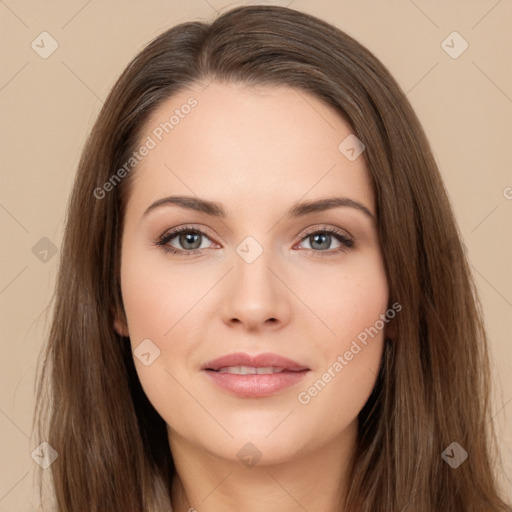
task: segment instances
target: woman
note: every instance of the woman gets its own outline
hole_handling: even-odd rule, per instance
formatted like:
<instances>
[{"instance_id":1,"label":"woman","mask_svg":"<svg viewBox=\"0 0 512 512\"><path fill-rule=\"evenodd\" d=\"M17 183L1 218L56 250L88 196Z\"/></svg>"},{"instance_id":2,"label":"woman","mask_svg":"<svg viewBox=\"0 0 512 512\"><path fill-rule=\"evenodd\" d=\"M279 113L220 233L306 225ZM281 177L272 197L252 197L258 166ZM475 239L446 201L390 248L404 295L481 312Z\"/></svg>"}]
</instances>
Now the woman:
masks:
<instances>
[{"instance_id":1,"label":"woman","mask_svg":"<svg viewBox=\"0 0 512 512\"><path fill-rule=\"evenodd\" d=\"M129 64L107 99L84 150L71 199L57 285L55 311L40 384L38 410L43 437L58 455L51 468L58 511L134 511L301 510L357 512L510 510L497 493L488 397L489 385L486 339L475 289L446 192L422 128L400 88L381 63L355 40L323 21L287 8L254 6L233 9L211 24L184 23L160 35Z\"/></svg>"}]
</instances>

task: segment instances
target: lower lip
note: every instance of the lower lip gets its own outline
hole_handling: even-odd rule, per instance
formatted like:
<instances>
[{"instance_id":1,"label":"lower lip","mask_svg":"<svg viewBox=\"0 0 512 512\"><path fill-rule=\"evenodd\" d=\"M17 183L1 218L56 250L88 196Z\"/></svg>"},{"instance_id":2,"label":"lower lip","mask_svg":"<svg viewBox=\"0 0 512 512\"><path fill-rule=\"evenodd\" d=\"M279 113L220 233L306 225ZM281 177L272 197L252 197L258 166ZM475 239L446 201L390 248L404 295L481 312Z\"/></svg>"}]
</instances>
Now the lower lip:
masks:
<instances>
[{"instance_id":1,"label":"lower lip","mask_svg":"<svg viewBox=\"0 0 512 512\"><path fill-rule=\"evenodd\" d=\"M206 374L221 388L241 397L248 397L252 398L269 396L298 383L305 377L309 370L299 371L285 371L273 374L256 374L242 375L226 373L221 373L209 370L205 370Z\"/></svg>"}]
</instances>

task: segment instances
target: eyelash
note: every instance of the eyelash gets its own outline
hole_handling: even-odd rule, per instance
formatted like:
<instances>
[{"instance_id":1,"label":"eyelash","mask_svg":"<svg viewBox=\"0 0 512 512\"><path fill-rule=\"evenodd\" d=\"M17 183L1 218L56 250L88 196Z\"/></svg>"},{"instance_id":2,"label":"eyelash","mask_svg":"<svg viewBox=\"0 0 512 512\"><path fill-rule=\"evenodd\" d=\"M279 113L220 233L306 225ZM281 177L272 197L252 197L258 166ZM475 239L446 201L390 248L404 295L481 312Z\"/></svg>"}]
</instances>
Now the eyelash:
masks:
<instances>
[{"instance_id":1,"label":"eyelash","mask_svg":"<svg viewBox=\"0 0 512 512\"><path fill-rule=\"evenodd\" d=\"M182 250L178 250L168 245L168 243L182 233L192 233L200 235L210 239L206 233L192 226L183 226L183 227L172 230L165 233L156 241L155 245L162 248L165 252L180 256L187 256L199 254L206 249ZM316 256L323 257L345 252L354 246L354 241L342 232L332 228L313 228L305 232L302 236L300 242L315 234L323 234L327 233L333 235L342 244L339 248L332 250L323 250L305 249L312 252Z\"/></svg>"}]
</instances>

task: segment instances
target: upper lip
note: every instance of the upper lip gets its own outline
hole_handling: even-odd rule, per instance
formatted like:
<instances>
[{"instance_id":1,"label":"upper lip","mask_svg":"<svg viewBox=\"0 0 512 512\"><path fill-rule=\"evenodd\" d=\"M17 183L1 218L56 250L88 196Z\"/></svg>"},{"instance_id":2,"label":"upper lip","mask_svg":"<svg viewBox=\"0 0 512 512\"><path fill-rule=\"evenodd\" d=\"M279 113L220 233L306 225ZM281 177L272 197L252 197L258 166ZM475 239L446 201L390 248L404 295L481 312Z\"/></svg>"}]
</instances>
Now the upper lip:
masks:
<instances>
[{"instance_id":1,"label":"upper lip","mask_svg":"<svg viewBox=\"0 0 512 512\"><path fill-rule=\"evenodd\" d=\"M265 353L256 355L252 355L244 353L232 353L210 361L203 365L202 370L218 370L222 368L234 366L244 366L258 368L273 367L291 371L296 371L309 370L308 367L290 359L273 353Z\"/></svg>"}]
</instances>

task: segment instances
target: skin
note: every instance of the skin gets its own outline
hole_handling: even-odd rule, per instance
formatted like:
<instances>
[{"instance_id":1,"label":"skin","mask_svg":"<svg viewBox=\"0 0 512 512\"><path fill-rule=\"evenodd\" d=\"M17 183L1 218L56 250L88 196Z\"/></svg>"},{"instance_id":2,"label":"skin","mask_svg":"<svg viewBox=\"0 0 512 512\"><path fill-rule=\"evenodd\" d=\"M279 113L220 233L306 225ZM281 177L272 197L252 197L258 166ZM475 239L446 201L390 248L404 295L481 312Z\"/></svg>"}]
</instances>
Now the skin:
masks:
<instances>
[{"instance_id":1,"label":"skin","mask_svg":"<svg viewBox=\"0 0 512 512\"><path fill-rule=\"evenodd\" d=\"M357 435L357 416L373 390L382 354L385 330L381 330L306 406L298 401L298 394L313 385L351 345L359 333L376 322L388 308L388 286L374 219L355 208L343 206L297 218L286 218L285 213L295 202L345 196L364 205L376 219L375 200L364 155L350 162L337 148L352 130L334 110L312 95L286 87L212 83L207 87L198 84L171 97L154 112L142 132L141 141L193 95L199 103L136 167L126 212L122 244L121 285L127 324L117 316L115 330L129 337L134 351L144 339L150 339L161 353L148 367L135 358L137 373L149 399L168 425L169 441L177 469L172 492L173 511L184 512L193 507L200 512L235 510L258 511L335 510L346 487L346 473ZM275 352L311 368L303 382L265 398L239 398L215 386L200 370L204 362L238 351L252 354ZM188 224L205 232L201 243L202 253L189 256L167 253L155 243L167 230ZM222 203L227 215L222 219L170 204L143 214L154 201L173 195L197 197ZM252 264L246 262L235 249L249 235L264 249ZM250 468L236 454L248 441L261 452L261 458ZM340 251L341 244L334 236L329 240L324 228L337 228L354 241L353 247ZM312 227L327 236L320 249L304 230ZM185 253L190 246L177 235L168 245Z\"/></svg>"}]
</instances>

